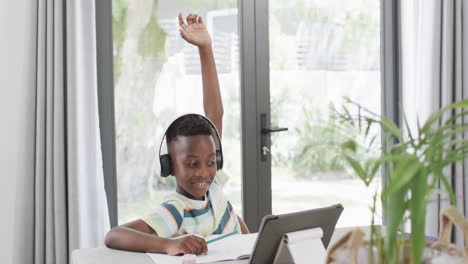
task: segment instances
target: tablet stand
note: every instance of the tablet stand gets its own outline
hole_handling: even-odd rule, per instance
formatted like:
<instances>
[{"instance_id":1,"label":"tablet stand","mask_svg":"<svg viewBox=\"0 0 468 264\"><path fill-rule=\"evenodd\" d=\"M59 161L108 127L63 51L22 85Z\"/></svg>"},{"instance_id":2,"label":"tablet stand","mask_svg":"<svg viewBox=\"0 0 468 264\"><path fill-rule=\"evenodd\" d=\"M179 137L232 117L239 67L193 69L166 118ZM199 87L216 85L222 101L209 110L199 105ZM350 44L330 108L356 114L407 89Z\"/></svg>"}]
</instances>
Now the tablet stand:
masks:
<instances>
[{"instance_id":1,"label":"tablet stand","mask_svg":"<svg viewBox=\"0 0 468 264\"><path fill-rule=\"evenodd\" d=\"M282 238L275 257L273 264L292 264L315 263L324 263L326 256L326 251L321 240L323 233L322 228L314 228L310 229L282 234Z\"/></svg>"}]
</instances>

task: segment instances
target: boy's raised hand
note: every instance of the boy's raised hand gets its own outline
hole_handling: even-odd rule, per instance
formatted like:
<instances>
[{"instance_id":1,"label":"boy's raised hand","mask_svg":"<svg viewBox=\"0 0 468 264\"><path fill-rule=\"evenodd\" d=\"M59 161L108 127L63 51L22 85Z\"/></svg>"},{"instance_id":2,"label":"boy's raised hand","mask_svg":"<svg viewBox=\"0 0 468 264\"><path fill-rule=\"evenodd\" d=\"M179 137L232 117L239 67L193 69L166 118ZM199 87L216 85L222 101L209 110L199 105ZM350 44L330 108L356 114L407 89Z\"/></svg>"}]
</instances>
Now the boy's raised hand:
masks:
<instances>
[{"instance_id":1,"label":"boy's raised hand","mask_svg":"<svg viewBox=\"0 0 468 264\"><path fill-rule=\"evenodd\" d=\"M183 39L192 44L200 48L209 47L211 46L211 38L203 22L202 17L195 14L189 14L186 19L187 23L185 23L181 13L178 14L179 24L181 28L179 31Z\"/></svg>"},{"instance_id":2,"label":"boy's raised hand","mask_svg":"<svg viewBox=\"0 0 468 264\"><path fill-rule=\"evenodd\" d=\"M166 250L166 254L174 256L180 254L197 254L195 255L205 254L208 252L207 245L205 239L196 235L187 235L169 240Z\"/></svg>"}]
</instances>

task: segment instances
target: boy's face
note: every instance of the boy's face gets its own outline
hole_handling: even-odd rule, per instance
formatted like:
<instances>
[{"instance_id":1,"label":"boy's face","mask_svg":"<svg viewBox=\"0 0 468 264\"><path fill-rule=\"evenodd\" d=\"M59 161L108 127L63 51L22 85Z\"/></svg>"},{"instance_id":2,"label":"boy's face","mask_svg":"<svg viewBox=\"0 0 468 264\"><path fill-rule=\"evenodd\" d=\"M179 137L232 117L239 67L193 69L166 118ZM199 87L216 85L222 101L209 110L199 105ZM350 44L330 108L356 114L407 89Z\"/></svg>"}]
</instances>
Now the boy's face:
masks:
<instances>
[{"instance_id":1,"label":"boy's face","mask_svg":"<svg viewBox=\"0 0 468 264\"><path fill-rule=\"evenodd\" d=\"M217 170L216 163L216 151L214 142L212 136L208 135L197 135L193 136L178 136L176 140L172 141L169 146L169 151L177 184L177 192L189 198L194 199L202 200L214 178Z\"/></svg>"}]
</instances>

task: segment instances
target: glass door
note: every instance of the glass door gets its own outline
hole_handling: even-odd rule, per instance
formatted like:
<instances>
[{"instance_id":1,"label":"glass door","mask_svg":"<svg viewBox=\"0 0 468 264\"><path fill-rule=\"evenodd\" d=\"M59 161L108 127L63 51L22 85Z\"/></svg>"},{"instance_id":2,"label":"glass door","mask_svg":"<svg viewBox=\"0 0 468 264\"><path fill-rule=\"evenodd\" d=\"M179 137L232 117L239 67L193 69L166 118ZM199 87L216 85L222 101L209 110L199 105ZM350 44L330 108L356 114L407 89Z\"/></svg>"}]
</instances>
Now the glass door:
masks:
<instances>
[{"instance_id":1,"label":"glass door","mask_svg":"<svg viewBox=\"0 0 468 264\"><path fill-rule=\"evenodd\" d=\"M123 223L145 215L169 192L174 190L174 180L159 177L157 150L164 130L174 118L186 112L202 113L201 78L197 49L182 41L178 33L177 14L197 13L202 15L211 34L225 111L223 141L225 167L222 173L227 173L231 180L224 190L238 212L242 212L251 230L256 231L263 216L272 213L283 213L342 203L345 209L339 222L341 226L370 224L370 208L373 193L380 188L380 176L369 189L353 175L349 167L339 156L339 146L343 139L340 134L354 135L355 131L339 128L334 109L342 107L344 95L380 115L381 110L380 59L380 0L207 0L199 1L177 0L112 0L113 23L116 141L119 223ZM262 138L262 130L271 128L270 123L289 129ZM364 153L377 156L381 153Z\"/></svg>"},{"instance_id":2,"label":"glass door","mask_svg":"<svg viewBox=\"0 0 468 264\"><path fill-rule=\"evenodd\" d=\"M158 149L162 136L170 122L180 115L190 112L203 114L202 99L202 82L198 51L195 47L187 43L180 38L177 16L179 12L186 16L191 13L196 13L202 16L206 26L211 35L225 112L223 126L224 168L222 172L229 176L230 180L225 187L225 193L237 212L242 214L241 193L242 188L241 179L240 113L239 41L237 6L237 0L214 0L198 1L176 0L112 0L113 21L115 114L118 200L118 219L119 224L140 218L151 212L166 194L175 190L175 181L173 177L163 178L159 177Z\"/></svg>"},{"instance_id":3,"label":"glass door","mask_svg":"<svg viewBox=\"0 0 468 264\"><path fill-rule=\"evenodd\" d=\"M340 144L344 142L344 135L359 137L353 128L340 126L335 110L342 107L345 96L378 114L381 112L380 55L380 1L376 0L269 0L270 99L271 123L287 127L289 131L271 134L271 163L272 213L276 214L308 209L342 203L345 209L339 221L338 226L350 226L370 224L373 193L381 188L380 176L368 189L353 172L340 155ZM381 153L362 153L362 155L373 155L377 156ZM380 204L377 212L381 213Z\"/></svg>"}]
</instances>

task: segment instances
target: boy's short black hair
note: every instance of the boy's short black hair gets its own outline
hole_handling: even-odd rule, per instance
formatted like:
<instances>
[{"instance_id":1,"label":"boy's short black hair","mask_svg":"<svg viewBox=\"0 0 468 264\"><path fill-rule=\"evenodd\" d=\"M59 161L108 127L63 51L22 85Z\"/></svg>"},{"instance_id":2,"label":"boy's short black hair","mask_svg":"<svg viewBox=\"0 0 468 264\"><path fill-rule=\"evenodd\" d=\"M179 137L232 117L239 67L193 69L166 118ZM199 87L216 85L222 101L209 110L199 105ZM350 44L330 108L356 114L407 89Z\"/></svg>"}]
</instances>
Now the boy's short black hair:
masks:
<instances>
[{"instance_id":1,"label":"boy's short black hair","mask_svg":"<svg viewBox=\"0 0 468 264\"><path fill-rule=\"evenodd\" d=\"M170 125L167 131L166 136L167 145L169 145L172 141L176 140L178 136L184 136L207 135L213 135L214 133L213 129L210 123L200 116L194 115L187 115L183 116Z\"/></svg>"}]
</instances>

